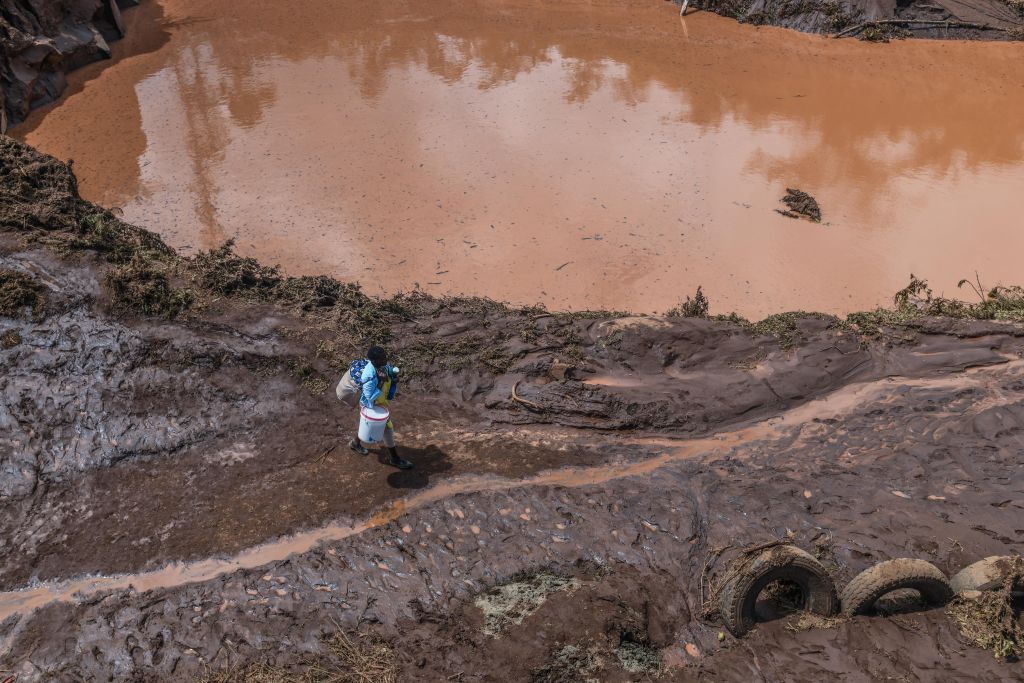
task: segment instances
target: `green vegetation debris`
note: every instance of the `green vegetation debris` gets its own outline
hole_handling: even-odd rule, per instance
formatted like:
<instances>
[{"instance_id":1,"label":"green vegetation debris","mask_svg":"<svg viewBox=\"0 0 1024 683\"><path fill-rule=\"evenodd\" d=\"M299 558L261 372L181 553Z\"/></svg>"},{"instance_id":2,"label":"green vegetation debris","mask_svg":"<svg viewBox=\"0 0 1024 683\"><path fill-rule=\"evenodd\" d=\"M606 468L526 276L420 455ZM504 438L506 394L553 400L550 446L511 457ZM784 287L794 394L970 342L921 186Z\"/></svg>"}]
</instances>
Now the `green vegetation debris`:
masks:
<instances>
[{"instance_id":1,"label":"green vegetation debris","mask_svg":"<svg viewBox=\"0 0 1024 683\"><path fill-rule=\"evenodd\" d=\"M575 683L599 683L600 679L595 675L602 667L602 662L594 648L586 649L577 645L566 645L552 655L550 661L543 666L534 670L531 677L531 683L565 683L571 681Z\"/></svg>"},{"instance_id":2,"label":"green vegetation debris","mask_svg":"<svg viewBox=\"0 0 1024 683\"><path fill-rule=\"evenodd\" d=\"M22 343L22 339L19 330L8 330L1 334L0 335L0 350L9 350Z\"/></svg>"},{"instance_id":3,"label":"green vegetation debris","mask_svg":"<svg viewBox=\"0 0 1024 683\"><path fill-rule=\"evenodd\" d=\"M691 299L688 295L685 301L680 304L666 313L666 317L685 317L704 318L708 317L709 309L709 301L703 292L702 287L698 286L695 296Z\"/></svg>"},{"instance_id":4,"label":"green vegetation debris","mask_svg":"<svg viewBox=\"0 0 1024 683\"><path fill-rule=\"evenodd\" d=\"M662 663L660 651L643 644L625 640L615 649L615 654L621 666L628 672L638 674L656 674L660 671Z\"/></svg>"},{"instance_id":5,"label":"green vegetation debris","mask_svg":"<svg viewBox=\"0 0 1024 683\"><path fill-rule=\"evenodd\" d=\"M159 317L172 318L190 306L194 299L193 293L186 290L174 288L171 284L167 274L159 265L141 258L136 258L127 264L114 267L106 274L106 284L109 291L111 309L118 314L132 313Z\"/></svg>"},{"instance_id":6,"label":"green vegetation debris","mask_svg":"<svg viewBox=\"0 0 1024 683\"><path fill-rule=\"evenodd\" d=\"M795 619L786 624L786 629L791 632L802 632L812 630L837 628L845 620L841 617L826 617L810 612L805 611L798 614Z\"/></svg>"},{"instance_id":7,"label":"green vegetation debris","mask_svg":"<svg viewBox=\"0 0 1024 683\"><path fill-rule=\"evenodd\" d=\"M846 324L861 333L870 336L879 336L882 327L906 327L928 316L941 316L960 319L987 320L1014 322L1024 322L1024 288L1016 286L1010 287L999 286L986 290L976 277L975 281L961 280L958 287L969 286L980 300L974 303L934 296L926 281L911 274L908 286L897 292L894 297L894 309L879 309L869 312L854 313L847 316Z\"/></svg>"},{"instance_id":8,"label":"green vegetation debris","mask_svg":"<svg viewBox=\"0 0 1024 683\"><path fill-rule=\"evenodd\" d=\"M221 247L197 254L188 265L188 270L196 284L207 291L223 296L245 295L251 298L266 300L272 297L283 280L277 267L263 266L256 259L237 256L234 251L234 240L228 240Z\"/></svg>"},{"instance_id":9,"label":"green vegetation debris","mask_svg":"<svg viewBox=\"0 0 1024 683\"><path fill-rule=\"evenodd\" d=\"M956 624L964 637L975 646L990 651L998 659L1018 658L1024 656L1024 631L1012 603L1012 587L1024 580L1024 559L1017 557L1013 559L1013 567L1004 578L1004 583L1000 590L985 592L973 599L958 595L946 608L947 614Z\"/></svg>"},{"instance_id":10,"label":"green vegetation debris","mask_svg":"<svg viewBox=\"0 0 1024 683\"><path fill-rule=\"evenodd\" d=\"M782 210L776 209L777 212L788 217L795 218L806 218L816 223L821 223L821 211L818 203L811 195L801 190L794 188L787 188L787 193L781 200L788 208L788 210Z\"/></svg>"},{"instance_id":11,"label":"green vegetation debris","mask_svg":"<svg viewBox=\"0 0 1024 683\"><path fill-rule=\"evenodd\" d=\"M10 270L0 270L0 317L17 318L27 312L35 316L41 311L44 299L43 288L30 276L22 272Z\"/></svg>"},{"instance_id":12,"label":"green vegetation debris","mask_svg":"<svg viewBox=\"0 0 1024 683\"><path fill-rule=\"evenodd\" d=\"M288 669L262 664L209 673L200 683L397 683L399 669L393 646L376 636L356 633L349 634L339 631L325 642L327 653L299 667Z\"/></svg>"}]
</instances>

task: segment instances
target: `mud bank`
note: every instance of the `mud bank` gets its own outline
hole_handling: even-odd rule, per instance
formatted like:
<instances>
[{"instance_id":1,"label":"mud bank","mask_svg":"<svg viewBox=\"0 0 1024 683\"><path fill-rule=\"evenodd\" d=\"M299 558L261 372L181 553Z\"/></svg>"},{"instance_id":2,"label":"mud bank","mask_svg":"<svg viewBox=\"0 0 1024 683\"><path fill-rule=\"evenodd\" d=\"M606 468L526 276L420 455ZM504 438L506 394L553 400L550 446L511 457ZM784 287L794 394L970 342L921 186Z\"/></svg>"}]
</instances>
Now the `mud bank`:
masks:
<instances>
[{"instance_id":1,"label":"mud bank","mask_svg":"<svg viewBox=\"0 0 1024 683\"><path fill-rule=\"evenodd\" d=\"M894 0L743 0L695 0L690 6L711 11L744 23L785 27L805 32L876 41L913 37L939 39L1007 40L1024 40L1024 6L1014 0L937 0L912 0L905 2Z\"/></svg>"},{"instance_id":2,"label":"mud bank","mask_svg":"<svg viewBox=\"0 0 1024 683\"><path fill-rule=\"evenodd\" d=\"M32 109L58 99L65 89L67 73L91 62L110 57L109 42L121 38L125 31L121 10L138 4L139 0L3 0L0 4L0 133L23 120Z\"/></svg>"},{"instance_id":3,"label":"mud bank","mask_svg":"<svg viewBox=\"0 0 1024 683\"><path fill-rule=\"evenodd\" d=\"M259 664L299 671L326 652L332 634L350 630L385 641L403 680L641 680L657 669L665 680L810 680L845 674L854 681L900 676L907 680L1024 680L1020 664L1001 662L966 644L940 610L890 617L858 617L824 629L772 621L735 641L703 609L708 579L721 574L737 547L785 536L825 559L840 583L881 558L928 558L948 574L983 556L1021 551L1024 313L1013 291L976 308L932 298L919 282L901 294L896 308L841 319L814 314L783 314L754 325L738 319L627 317L508 308L486 300L404 295L381 301L328 278L291 278L224 250L184 259L146 232L81 199L68 167L10 140L0 139L0 269L5 305L0 317L0 556L0 667L28 680L187 680ZM340 369L371 339L390 344L411 379L396 410L402 447L419 468L403 474L343 448L353 420L330 393ZM545 585L559 586L509 615L492 589L506 583L529 597Z\"/></svg>"}]
</instances>

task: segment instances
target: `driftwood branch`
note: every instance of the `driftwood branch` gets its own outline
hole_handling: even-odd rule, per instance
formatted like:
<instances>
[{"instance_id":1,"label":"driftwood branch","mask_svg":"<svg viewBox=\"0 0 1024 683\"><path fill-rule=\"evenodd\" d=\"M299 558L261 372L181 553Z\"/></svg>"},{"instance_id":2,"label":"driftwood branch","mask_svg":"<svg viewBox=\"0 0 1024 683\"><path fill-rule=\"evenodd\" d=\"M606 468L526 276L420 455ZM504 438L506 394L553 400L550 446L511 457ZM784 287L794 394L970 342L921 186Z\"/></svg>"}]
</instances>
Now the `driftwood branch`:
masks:
<instances>
[{"instance_id":1,"label":"driftwood branch","mask_svg":"<svg viewBox=\"0 0 1024 683\"><path fill-rule=\"evenodd\" d=\"M948 28L961 28L983 30L991 30L1008 32L1008 29L982 24L959 21L931 20L901 19L893 19L889 20L880 20L865 22L843 30L832 36L836 39L856 34L870 27L885 26L940 26Z\"/></svg>"}]
</instances>

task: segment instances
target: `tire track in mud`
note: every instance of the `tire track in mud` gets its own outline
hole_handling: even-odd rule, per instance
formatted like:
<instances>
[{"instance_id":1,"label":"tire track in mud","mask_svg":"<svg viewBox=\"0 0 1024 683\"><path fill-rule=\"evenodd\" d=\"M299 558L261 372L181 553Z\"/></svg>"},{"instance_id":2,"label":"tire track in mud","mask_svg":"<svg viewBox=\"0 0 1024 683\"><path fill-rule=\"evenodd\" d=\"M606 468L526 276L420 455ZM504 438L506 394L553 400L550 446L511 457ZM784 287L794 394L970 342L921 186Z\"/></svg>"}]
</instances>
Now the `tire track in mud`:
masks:
<instances>
[{"instance_id":1,"label":"tire track in mud","mask_svg":"<svg viewBox=\"0 0 1024 683\"><path fill-rule=\"evenodd\" d=\"M71 601L110 591L133 589L140 592L205 582L235 571L252 569L312 550L323 543L340 541L390 523L415 510L460 495L538 487L584 487L651 473L673 463L685 460L719 457L748 445L790 437L794 444L801 438L800 427L818 419L826 419L849 414L870 402L898 396L901 390L919 388L951 390L986 388L990 390L989 398L977 402L966 415L983 411L1005 399L997 384L1024 367L1024 359L1007 359L1004 363L968 369L939 377L912 378L893 376L844 386L827 395L796 406L776 416L704 437L681 440L664 437L635 437L620 440L622 444L666 448L666 452L638 461L587 467L552 470L520 480L484 475L469 476L444 482L389 504L381 511L362 521L335 523L249 548L229 558L213 558L191 563L174 562L152 571L47 582L0 594L0 623L16 614L27 615L50 603ZM8 644L0 641L0 649Z\"/></svg>"}]
</instances>

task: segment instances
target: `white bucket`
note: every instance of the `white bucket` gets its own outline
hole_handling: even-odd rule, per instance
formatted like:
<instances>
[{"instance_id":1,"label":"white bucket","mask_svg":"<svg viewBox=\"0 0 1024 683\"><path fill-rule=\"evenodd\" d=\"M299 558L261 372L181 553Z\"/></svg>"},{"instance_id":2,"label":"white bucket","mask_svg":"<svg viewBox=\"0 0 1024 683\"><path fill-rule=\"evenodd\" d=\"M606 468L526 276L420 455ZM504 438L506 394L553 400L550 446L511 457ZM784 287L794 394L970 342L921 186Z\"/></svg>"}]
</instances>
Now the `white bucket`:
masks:
<instances>
[{"instance_id":1,"label":"white bucket","mask_svg":"<svg viewBox=\"0 0 1024 683\"><path fill-rule=\"evenodd\" d=\"M360 440L365 443L371 444L376 443L382 440L390 414L387 408L380 406L366 407L361 405L358 435Z\"/></svg>"}]
</instances>

